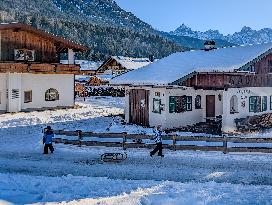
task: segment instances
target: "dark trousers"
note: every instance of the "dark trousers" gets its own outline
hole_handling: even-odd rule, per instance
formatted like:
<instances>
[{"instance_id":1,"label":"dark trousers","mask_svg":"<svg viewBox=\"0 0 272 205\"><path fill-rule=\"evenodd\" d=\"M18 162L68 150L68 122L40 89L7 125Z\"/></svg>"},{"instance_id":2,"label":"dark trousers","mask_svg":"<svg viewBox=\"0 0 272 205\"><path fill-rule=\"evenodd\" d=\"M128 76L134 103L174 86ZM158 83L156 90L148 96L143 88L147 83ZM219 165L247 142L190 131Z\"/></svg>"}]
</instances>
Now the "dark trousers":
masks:
<instances>
[{"instance_id":1,"label":"dark trousers","mask_svg":"<svg viewBox=\"0 0 272 205\"><path fill-rule=\"evenodd\" d=\"M153 155L158 151L158 156L162 156L162 151L163 147L162 146L162 142L158 142L160 143L156 143L156 146L154 150L150 152L151 157Z\"/></svg>"},{"instance_id":2,"label":"dark trousers","mask_svg":"<svg viewBox=\"0 0 272 205\"><path fill-rule=\"evenodd\" d=\"M48 147L50 150L52 154L54 151L53 145L51 144L45 144L44 147L44 154L48 154Z\"/></svg>"}]
</instances>

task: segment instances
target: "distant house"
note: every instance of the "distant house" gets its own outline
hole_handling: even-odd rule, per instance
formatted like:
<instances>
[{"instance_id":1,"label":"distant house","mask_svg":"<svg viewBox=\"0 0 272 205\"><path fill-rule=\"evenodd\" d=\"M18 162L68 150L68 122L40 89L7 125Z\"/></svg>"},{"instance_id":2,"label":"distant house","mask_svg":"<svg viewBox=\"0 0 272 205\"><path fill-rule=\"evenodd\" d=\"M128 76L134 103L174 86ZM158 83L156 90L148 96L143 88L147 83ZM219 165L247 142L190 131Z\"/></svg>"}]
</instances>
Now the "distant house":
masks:
<instances>
[{"instance_id":1,"label":"distant house","mask_svg":"<svg viewBox=\"0 0 272 205\"><path fill-rule=\"evenodd\" d=\"M80 66L75 64L75 52L88 50L85 47L62 38L34 28L30 26L18 23L13 23L9 24L0 24L0 107L0 111L5 112L17 112L23 110L42 109L49 108L74 106L74 74L78 74L80 70ZM64 65L59 63L61 53L68 53L68 64Z\"/></svg>"},{"instance_id":2,"label":"distant house","mask_svg":"<svg viewBox=\"0 0 272 205\"><path fill-rule=\"evenodd\" d=\"M141 69L136 70L114 78L110 83L120 85L126 86L126 101L125 116L126 122L149 126L162 125L163 128L176 128L191 125L209 120L222 119L222 132L230 132L236 130L235 119L260 114L272 112L272 43L215 49L210 47L203 50L182 52L173 54Z\"/></svg>"},{"instance_id":3,"label":"distant house","mask_svg":"<svg viewBox=\"0 0 272 205\"><path fill-rule=\"evenodd\" d=\"M101 65L104 62L97 62L85 60L75 60L75 63L79 65L80 65L80 75L87 75L91 76L95 75L96 71ZM68 60L61 60L60 62L63 64L68 64Z\"/></svg>"},{"instance_id":4,"label":"distant house","mask_svg":"<svg viewBox=\"0 0 272 205\"><path fill-rule=\"evenodd\" d=\"M96 74L110 74L114 76L130 71L135 70L142 67L149 65L153 61L152 57L150 58L135 58L119 56L111 56L97 69Z\"/></svg>"}]
</instances>

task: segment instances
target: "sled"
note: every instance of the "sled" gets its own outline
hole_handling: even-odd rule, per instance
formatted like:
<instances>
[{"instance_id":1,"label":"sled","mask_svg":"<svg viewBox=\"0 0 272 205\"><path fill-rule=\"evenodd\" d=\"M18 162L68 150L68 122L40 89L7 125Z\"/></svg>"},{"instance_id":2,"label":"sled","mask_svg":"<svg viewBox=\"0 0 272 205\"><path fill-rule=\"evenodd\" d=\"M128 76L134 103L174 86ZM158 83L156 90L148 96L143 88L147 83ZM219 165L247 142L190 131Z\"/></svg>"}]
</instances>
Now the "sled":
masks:
<instances>
[{"instance_id":1,"label":"sled","mask_svg":"<svg viewBox=\"0 0 272 205\"><path fill-rule=\"evenodd\" d=\"M125 153L105 153L101 155L101 161L106 162L119 162L123 161L127 158L127 154Z\"/></svg>"}]
</instances>

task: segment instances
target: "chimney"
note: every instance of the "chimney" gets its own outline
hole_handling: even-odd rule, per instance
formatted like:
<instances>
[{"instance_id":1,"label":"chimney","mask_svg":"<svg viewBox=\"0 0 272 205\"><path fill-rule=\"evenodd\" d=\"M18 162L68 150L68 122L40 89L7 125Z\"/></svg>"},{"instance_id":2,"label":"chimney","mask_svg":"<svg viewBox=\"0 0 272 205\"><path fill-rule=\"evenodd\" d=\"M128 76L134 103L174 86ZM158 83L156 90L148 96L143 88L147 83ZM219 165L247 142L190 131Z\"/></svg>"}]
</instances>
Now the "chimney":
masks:
<instances>
[{"instance_id":1,"label":"chimney","mask_svg":"<svg viewBox=\"0 0 272 205\"><path fill-rule=\"evenodd\" d=\"M149 58L150 62L154 62L154 56L153 55L149 55Z\"/></svg>"},{"instance_id":2,"label":"chimney","mask_svg":"<svg viewBox=\"0 0 272 205\"><path fill-rule=\"evenodd\" d=\"M206 42L205 40L204 46L204 50L207 51L212 50L216 48L215 45L215 41L211 40L207 40Z\"/></svg>"}]
</instances>

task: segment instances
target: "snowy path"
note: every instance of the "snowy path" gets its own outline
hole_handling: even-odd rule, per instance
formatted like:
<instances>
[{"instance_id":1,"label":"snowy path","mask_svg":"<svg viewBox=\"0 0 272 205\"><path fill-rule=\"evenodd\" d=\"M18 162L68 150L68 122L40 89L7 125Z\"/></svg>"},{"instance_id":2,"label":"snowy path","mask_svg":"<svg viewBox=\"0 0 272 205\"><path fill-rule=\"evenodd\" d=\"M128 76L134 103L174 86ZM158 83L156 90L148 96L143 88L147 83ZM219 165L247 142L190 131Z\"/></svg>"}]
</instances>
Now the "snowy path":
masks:
<instances>
[{"instance_id":1,"label":"snowy path","mask_svg":"<svg viewBox=\"0 0 272 205\"><path fill-rule=\"evenodd\" d=\"M220 152L187 152L164 150L165 158L149 157L149 149L127 149L128 159L120 163L104 163L100 161L100 154L107 152L123 152L122 148L88 147L81 147L59 144L55 145L56 151L53 155L42 155L42 146L39 142L41 138L41 128L50 123L53 128L90 130L95 131L120 131L120 129L126 129L131 132L150 132L150 130L135 126L125 126L121 124L119 118L105 117L111 114L122 114L122 104L121 99L91 99L89 103L81 103L82 108L78 109L13 114L0 115L0 204L9 202L21 204L30 203L72 201L68 204L206 204L272 204L272 154L238 154L234 153L225 155Z\"/></svg>"}]
</instances>

